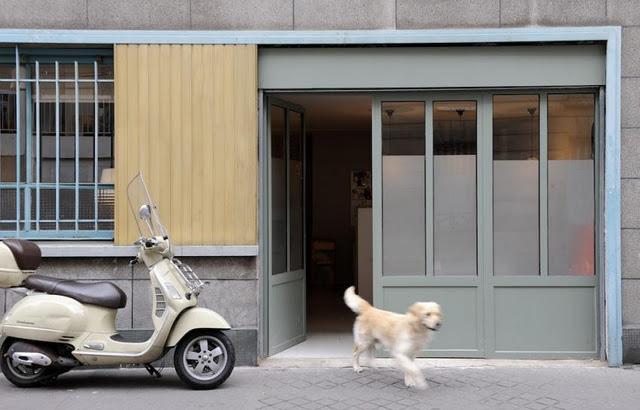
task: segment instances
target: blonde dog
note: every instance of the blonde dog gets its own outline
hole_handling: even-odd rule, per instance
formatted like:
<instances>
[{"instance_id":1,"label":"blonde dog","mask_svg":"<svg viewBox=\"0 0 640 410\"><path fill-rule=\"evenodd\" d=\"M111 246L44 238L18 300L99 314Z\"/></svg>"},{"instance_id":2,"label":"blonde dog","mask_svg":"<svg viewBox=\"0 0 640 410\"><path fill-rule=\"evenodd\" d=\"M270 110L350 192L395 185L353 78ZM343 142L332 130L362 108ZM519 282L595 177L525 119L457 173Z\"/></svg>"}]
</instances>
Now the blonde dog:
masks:
<instances>
[{"instance_id":1,"label":"blonde dog","mask_svg":"<svg viewBox=\"0 0 640 410\"><path fill-rule=\"evenodd\" d=\"M408 312L403 315L375 308L362 298L356 294L353 285L344 292L344 300L347 306L357 314L353 329L354 337L353 366L354 371L358 373L364 371L359 364L359 357L364 350L372 349L377 343L385 346L397 361L404 372L404 380L407 387L427 388L427 383L419 368L414 361L416 355L429 341L430 333L441 328L443 316L440 306L434 302L417 302L410 306Z\"/></svg>"}]
</instances>

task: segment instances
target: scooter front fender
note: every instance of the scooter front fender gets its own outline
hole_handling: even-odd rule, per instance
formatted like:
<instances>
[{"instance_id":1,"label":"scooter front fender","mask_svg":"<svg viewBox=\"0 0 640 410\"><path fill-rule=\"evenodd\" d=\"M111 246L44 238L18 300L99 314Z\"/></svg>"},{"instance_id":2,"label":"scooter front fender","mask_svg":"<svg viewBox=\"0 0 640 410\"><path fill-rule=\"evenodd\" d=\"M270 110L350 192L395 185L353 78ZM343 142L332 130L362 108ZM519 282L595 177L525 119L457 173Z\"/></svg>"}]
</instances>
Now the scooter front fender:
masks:
<instances>
[{"instance_id":1,"label":"scooter front fender","mask_svg":"<svg viewBox=\"0 0 640 410\"><path fill-rule=\"evenodd\" d=\"M209 309L198 307L192 307L182 313L176 321L169 335L166 345L168 347L173 347L188 333L193 330L202 329L214 329L227 330L231 328L228 322L219 314Z\"/></svg>"}]
</instances>

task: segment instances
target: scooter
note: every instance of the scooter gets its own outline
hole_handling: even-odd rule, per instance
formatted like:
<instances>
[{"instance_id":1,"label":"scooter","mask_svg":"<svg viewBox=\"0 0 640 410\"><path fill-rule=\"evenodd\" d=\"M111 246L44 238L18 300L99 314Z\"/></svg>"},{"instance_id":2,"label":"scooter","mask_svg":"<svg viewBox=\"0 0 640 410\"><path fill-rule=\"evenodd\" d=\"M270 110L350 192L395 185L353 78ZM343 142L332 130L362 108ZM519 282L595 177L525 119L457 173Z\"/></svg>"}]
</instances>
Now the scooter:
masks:
<instances>
[{"instance_id":1,"label":"scooter","mask_svg":"<svg viewBox=\"0 0 640 410\"><path fill-rule=\"evenodd\" d=\"M234 347L223 331L231 328L229 323L214 311L196 306L199 294L205 285L189 267L174 257L167 232L160 220L157 208L151 200L142 175L138 174L128 185L127 192L130 207L135 217L141 236L135 243L138 247L137 257L129 263L143 262L149 270L151 292L153 299L152 319L154 331L146 341L129 340L115 330L116 311L126 306L126 293L110 282L86 283L34 274L41 261L41 251L35 243L18 239L6 239L0 242L0 287L15 287L26 288L26 295L6 313L1 323L0 367L5 377L16 386L27 387L47 384L63 373L80 366L103 366L144 365L151 375L160 375L151 363L163 357L171 348L175 348L173 362L179 378L192 389L211 389L220 385L230 376L235 364Z\"/></svg>"}]
</instances>

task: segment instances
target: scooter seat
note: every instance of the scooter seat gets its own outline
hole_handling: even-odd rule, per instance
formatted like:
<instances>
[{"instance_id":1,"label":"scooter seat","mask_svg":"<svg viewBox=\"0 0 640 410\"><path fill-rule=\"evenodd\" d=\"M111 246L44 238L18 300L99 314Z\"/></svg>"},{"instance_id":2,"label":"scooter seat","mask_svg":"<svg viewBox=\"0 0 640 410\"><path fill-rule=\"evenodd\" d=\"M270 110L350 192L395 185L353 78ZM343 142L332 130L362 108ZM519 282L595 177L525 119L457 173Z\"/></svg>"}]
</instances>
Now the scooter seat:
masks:
<instances>
[{"instance_id":1,"label":"scooter seat","mask_svg":"<svg viewBox=\"0 0 640 410\"><path fill-rule=\"evenodd\" d=\"M108 282L84 283L72 280L61 279L40 275L30 275L24 280L23 284L26 288L54 295L66 296L74 299L82 303L91 304L108 308L117 309L125 307L127 298L125 293L118 287L112 283Z\"/></svg>"},{"instance_id":2,"label":"scooter seat","mask_svg":"<svg viewBox=\"0 0 640 410\"><path fill-rule=\"evenodd\" d=\"M19 239L3 239L2 241L4 244L10 251L13 255L16 263L19 269L29 271L34 271L39 267L41 260L41 251L39 247L36 243L27 240Z\"/></svg>"}]
</instances>

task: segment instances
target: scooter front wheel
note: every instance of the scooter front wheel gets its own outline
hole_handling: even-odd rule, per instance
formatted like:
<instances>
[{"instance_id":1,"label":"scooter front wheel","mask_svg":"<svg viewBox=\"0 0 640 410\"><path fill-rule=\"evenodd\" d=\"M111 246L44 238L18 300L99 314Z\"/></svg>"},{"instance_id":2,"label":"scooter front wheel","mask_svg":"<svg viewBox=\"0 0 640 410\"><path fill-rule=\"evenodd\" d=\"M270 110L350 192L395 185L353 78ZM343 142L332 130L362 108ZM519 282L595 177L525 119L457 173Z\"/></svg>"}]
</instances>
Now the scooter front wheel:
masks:
<instances>
[{"instance_id":1,"label":"scooter front wheel","mask_svg":"<svg viewBox=\"0 0 640 410\"><path fill-rule=\"evenodd\" d=\"M232 343L224 333L214 330L202 330L189 333L179 341L176 347L174 357L174 364L177 374L183 382L193 389L212 389L217 387L229 377L235 365L235 353Z\"/></svg>"}]
</instances>

